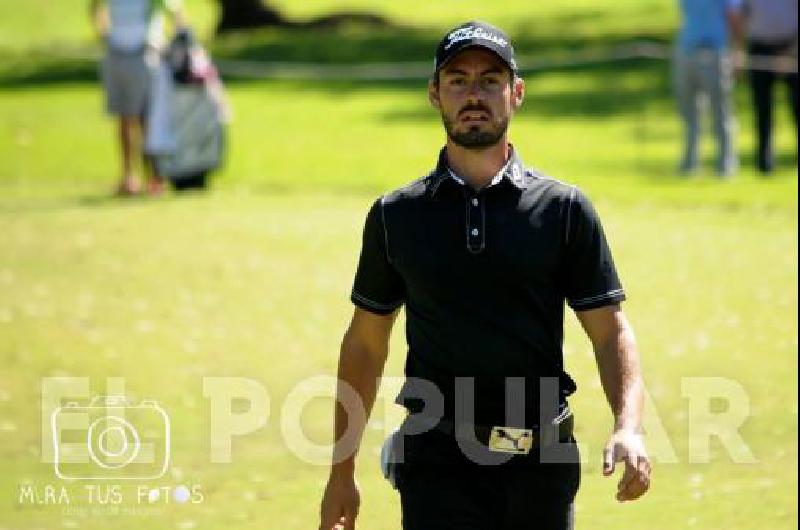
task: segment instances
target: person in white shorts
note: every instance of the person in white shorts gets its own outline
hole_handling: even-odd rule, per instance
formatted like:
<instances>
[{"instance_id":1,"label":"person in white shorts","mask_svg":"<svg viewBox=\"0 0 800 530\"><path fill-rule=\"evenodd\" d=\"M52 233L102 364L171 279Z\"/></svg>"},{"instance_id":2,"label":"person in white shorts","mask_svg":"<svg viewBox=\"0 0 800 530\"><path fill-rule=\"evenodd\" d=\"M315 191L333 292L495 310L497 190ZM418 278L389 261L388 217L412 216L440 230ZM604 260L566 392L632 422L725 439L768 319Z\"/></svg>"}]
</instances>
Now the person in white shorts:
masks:
<instances>
[{"instance_id":1,"label":"person in white shorts","mask_svg":"<svg viewBox=\"0 0 800 530\"><path fill-rule=\"evenodd\" d=\"M164 13L171 15L176 27L183 27L183 18L178 0L92 0L91 9L94 26L107 48L101 66L101 75L106 95L106 104L108 113L119 117L119 138L121 150L122 176L116 192L121 195L131 195L141 192L141 185L135 173L133 162L142 151L146 114L153 76L158 65L160 51L164 45ZM147 192L157 194L163 191L164 181L156 172L154 164L143 156L148 178Z\"/></svg>"}]
</instances>

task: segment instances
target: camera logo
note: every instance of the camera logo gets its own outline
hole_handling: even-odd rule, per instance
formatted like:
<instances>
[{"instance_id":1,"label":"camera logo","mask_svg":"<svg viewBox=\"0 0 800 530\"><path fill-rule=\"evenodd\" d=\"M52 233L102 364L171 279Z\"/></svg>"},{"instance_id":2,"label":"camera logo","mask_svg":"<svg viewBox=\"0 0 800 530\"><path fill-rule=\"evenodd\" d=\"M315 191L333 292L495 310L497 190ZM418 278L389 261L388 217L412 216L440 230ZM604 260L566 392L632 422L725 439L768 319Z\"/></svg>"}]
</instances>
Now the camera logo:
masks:
<instances>
[{"instance_id":1,"label":"camera logo","mask_svg":"<svg viewBox=\"0 0 800 530\"><path fill-rule=\"evenodd\" d=\"M56 476L61 479L84 480L127 480L156 479L162 477L168 469L170 458L170 423L168 415L155 401L142 401L137 404L130 403L122 396L96 396L86 406L71 402L54 410L50 416L54 448L54 466Z\"/></svg>"}]
</instances>

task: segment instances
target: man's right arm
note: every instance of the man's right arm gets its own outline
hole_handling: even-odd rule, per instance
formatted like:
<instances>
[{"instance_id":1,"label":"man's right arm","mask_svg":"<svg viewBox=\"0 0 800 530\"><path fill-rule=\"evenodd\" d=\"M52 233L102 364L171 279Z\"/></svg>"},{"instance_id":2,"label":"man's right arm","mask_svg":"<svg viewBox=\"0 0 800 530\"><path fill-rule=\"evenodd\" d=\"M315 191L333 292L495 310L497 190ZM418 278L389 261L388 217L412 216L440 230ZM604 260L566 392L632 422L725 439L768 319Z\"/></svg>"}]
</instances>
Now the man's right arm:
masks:
<instances>
[{"instance_id":1,"label":"man's right arm","mask_svg":"<svg viewBox=\"0 0 800 530\"><path fill-rule=\"evenodd\" d=\"M188 23L183 6L182 0L159 0L160 6L171 18L176 30L182 29L188 27Z\"/></svg>"},{"instance_id":2,"label":"man's right arm","mask_svg":"<svg viewBox=\"0 0 800 530\"><path fill-rule=\"evenodd\" d=\"M90 12L93 26L100 39L104 39L108 32L110 24L107 5L105 0L92 0L90 6Z\"/></svg>"},{"instance_id":3,"label":"man's right arm","mask_svg":"<svg viewBox=\"0 0 800 530\"><path fill-rule=\"evenodd\" d=\"M735 57L741 58L745 46L746 36L746 15L745 8L741 0L729 0L726 16L728 26L730 30L731 38L731 45Z\"/></svg>"},{"instance_id":4,"label":"man's right arm","mask_svg":"<svg viewBox=\"0 0 800 530\"><path fill-rule=\"evenodd\" d=\"M331 530L339 525L345 530L354 530L360 503L360 498L354 475L356 454L360 445L366 422L375 401L379 379L382 374L388 353L391 330L399 310L386 315L379 315L357 307L349 327L342 341L338 367L339 385L335 409L334 446L333 463L320 510L320 530ZM365 415L348 415L348 411L342 404L348 398L341 388L350 386L363 405Z\"/></svg>"}]
</instances>

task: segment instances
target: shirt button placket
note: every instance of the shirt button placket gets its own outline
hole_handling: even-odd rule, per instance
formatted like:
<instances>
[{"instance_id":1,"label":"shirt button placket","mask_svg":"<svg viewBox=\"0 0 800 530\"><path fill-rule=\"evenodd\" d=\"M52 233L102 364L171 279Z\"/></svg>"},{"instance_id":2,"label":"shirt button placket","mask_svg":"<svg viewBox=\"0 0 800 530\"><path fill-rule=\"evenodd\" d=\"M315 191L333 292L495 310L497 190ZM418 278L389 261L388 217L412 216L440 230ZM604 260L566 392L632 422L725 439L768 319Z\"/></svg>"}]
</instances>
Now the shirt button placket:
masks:
<instances>
[{"instance_id":1,"label":"shirt button placket","mask_svg":"<svg viewBox=\"0 0 800 530\"><path fill-rule=\"evenodd\" d=\"M474 196L468 198L467 215L467 242L468 250L472 253L478 253L484 248L483 217L484 213L481 202L482 198L479 196Z\"/></svg>"}]
</instances>

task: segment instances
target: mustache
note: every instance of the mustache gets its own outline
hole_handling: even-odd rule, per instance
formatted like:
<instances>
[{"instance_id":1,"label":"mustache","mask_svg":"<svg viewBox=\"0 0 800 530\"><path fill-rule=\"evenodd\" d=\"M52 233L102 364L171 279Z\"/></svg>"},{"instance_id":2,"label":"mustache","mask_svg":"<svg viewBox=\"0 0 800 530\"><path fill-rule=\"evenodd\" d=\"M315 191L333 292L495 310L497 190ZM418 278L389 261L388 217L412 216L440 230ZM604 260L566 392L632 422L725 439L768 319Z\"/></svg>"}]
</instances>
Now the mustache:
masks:
<instances>
[{"instance_id":1,"label":"mustache","mask_svg":"<svg viewBox=\"0 0 800 530\"><path fill-rule=\"evenodd\" d=\"M458 116L466 112L475 111L484 112L489 115L492 116L491 110L487 107L483 105L475 103L477 104L469 104L465 106L459 111Z\"/></svg>"}]
</instances>

